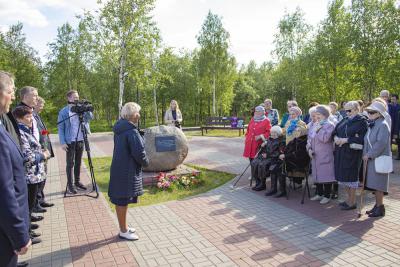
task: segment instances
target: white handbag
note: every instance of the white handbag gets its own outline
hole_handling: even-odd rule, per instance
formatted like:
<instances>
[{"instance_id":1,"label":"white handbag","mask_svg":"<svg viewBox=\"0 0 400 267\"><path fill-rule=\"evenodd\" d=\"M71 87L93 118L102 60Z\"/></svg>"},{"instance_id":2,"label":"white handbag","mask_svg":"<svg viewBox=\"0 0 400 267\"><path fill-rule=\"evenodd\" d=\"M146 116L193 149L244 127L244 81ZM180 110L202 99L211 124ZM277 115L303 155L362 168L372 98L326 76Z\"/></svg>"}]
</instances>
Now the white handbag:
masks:
<instances>
[{"instance_id":1,"label":"white handbag","mask_svg":"<svg viewBox=\"0 0 400 267\"><path fill-rule=\"evenodd\" d=\"M378 157L374 159L375 170L377 173L386 174L391 173L393 170L393 161L392 156L390 151L390 155L383 155ZM368 141L370 147L372 148L369 137L370 133L370 129L368 129L367 137L367 141Z\"/></svg>"}]
</instances>

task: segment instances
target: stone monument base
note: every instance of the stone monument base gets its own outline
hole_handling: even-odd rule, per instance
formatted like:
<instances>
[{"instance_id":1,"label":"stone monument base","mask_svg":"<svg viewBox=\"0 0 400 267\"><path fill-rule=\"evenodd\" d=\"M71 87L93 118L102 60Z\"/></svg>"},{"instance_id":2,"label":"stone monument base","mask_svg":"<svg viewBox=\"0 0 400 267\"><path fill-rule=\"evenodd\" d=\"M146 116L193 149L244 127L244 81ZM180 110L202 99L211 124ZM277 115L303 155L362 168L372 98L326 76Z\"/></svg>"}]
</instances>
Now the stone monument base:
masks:
<instances>
[{"instance_id":1,"label":"stone monument base","mask_svg":"<svg viewBox=\"0 0 400 267\"><path fill-rule=\"evenodd\" d=\"M176 169L169 171L163 172L169 175L175 175L179 176L192 174L193 172L199 175L200 171L188 166L181 164ZM158 181L157 182L157 178L160 172L153 172L143 171L142 176L143 174L143 181L144 185L156 185Z\"/></svg>"}]
</instances>

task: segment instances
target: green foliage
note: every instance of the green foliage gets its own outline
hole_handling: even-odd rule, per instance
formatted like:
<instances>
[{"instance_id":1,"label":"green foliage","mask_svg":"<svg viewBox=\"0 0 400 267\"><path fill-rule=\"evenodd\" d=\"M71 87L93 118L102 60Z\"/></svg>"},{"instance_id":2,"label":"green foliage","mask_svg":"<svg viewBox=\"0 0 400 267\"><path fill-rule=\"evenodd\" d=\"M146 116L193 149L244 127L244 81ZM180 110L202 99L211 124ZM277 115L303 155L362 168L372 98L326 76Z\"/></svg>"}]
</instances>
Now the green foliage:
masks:
<instances>
[{"instance_id":1,"label":"green foliage","mask_svg":"<svg viewBox=\"0 0 400 267\"><path fill-rule=\"evenodd\" d=\"M118 117L120 102L137 101L141 106L141 127L157 125L167 109L172 98L177 100L183 113L183 126L201 125L205 118L212 115L225 116L236 115L249 118L251 108L262 103L265 98L271 98L275 107L284 113L287 99L295 98L303 109L312 101L323 103L356 99L368 101L377 96L383 88L397 94L400 86L400 10L393 0L353 0L349 6L344 6L344 0L332 0L329 4L326 18L313 29L307 23L300 8L291 13L285 13L279 23L274 43L275 62L267 61L258 66L254 61L237 69L235 57L229 53L229 34L223 26L221 17L209 11L197 36L199 48L189 51L185 50L177 51L172 48L162 46L160 33L151 15L156 0L108 0L95 12L87 12L80 17L76 28L67 23L59 27L56 38L49 43L49 50L46 63L42 65L35 50L26 42L22 24L12 25L6 33L0 33L0 69L15 73L17 89L28 84L37 88L46 101L46 107L42 115L49 126L54 130L58 112L66 103L65 93L70 89L77 89L82 97L94 102L96 119L93 123L95 131L109 130Z\"/></svg>"}]
</instances>

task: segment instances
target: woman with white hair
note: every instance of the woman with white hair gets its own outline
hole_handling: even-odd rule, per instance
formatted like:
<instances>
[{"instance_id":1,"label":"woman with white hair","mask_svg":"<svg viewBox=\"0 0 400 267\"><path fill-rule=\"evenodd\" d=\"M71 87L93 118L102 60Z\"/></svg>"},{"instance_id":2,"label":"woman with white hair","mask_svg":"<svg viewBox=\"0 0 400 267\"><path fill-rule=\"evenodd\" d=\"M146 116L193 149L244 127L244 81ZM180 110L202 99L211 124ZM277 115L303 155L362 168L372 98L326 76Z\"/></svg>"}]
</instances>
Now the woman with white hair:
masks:
<instances>
[{"instance_id":1,"label":"woman with white hair","mask_svg":"<svg viewBox=\"0 0 400 267\"><path fill-rule=\"evenodd\" d=\"M278 179L279 181L279 185L281 193L285 189L281 187L286 185L282 180L287 178L282 177L282 166L281 161L279 157L285 147L285 144L282 135L283 131L278 125L271 127L271 133L266 146L265 153L261 155L266 158L267 163L265 165L271 177L271 187L269 191L264 195L271 196L277 193L278 185Z\"/></svg>"},{"instance_id":2,"label":"woman with white hair","mask_svg":"<svg viewBox=\"0 0 400 267\"><path fill-rule=\"evenodd\" d=\"M129 203L137 203L139 196L143 194L142 166L147 166L149 162L145 152L145 144L144 139L140 134L136 126L140 118L140 106L132 101L124 105L121 111L121 119L117 121L113 128L114 134L114 146L113 157L110 170L110 180L108 192L111 201L116 207L116 211L120 229L119 238L130 240L138 240L138 236L135 233L135 229L128 227L126 218Z\"/></svg>"},{"instance_id":3,"label":"woman with white hair","mask_svg":"<svg viewBox=\"0 0 400 267\"><path fill-rule=\"evenodd\" d=\"M368 126L366 118L360 114L360 107L358 101L348 101L345 106L345 110L347 115L345 119L338 123L333 133L335 146L334 151L334 155L335 177L339 184L344 185L347 195L347 200L339 204L342 210L349 210L356 209L355 194L359 184L359 172L362 161L362 154L364 142L364 137L367 131Z\"/></svg>"},{"instance_id":4,"label":"woman with white hair","mask_svg":"<svg viewBox=\"0 0 400 267\"><path fill-rule=\"evenodd\" d=\"M180 128L181 128L181 124L183 119L182 116L182 114L179 108L179 106L176 100L171 100L169 109L166 112L164 118L166 125L170 126L174 126Z\"/></svg>"},{"instance_id":5,"label":"woman with white hair","mask_svg":"<svg viewBox=\"0 0 400 267\"><path fill-rule=\"evenodd\" d=\"M320 204L325 204L329 203L332 189L332 185L335 181L333 147L333 141L332 134L335 128L334 123L329 119L330 113L329 107L324 105L317 105L315 109L316 122L313 128L313 133L309 134L308 145L308 152L311 159L312 171L312 175L317 188L317 194L310 200L316 201L320 201Z\"/></svg>"},{"instance_id":6,"label":"woman with white hair","mask_svg":"<svg viewBox=\"0 0 400 267\"><path fill-rule=\"evenodd\" d=\"M368 131L364 138L363 161L367 166L366 181L364 181L366 189L374 191L376 203L372 209L366 212L369 217L379 217L385 215L385 208L383 204L383 194L388 192L389 182L389 174L390 170L378 170L376 160L383 156L390 156L385 159L391 160L392 153L391 152L390 126L386 118L388 114L385 109L384 104L376 101L366 108L370 122ZM390 163L385 164L390 166Z\"/></svg>"}]
</instances>

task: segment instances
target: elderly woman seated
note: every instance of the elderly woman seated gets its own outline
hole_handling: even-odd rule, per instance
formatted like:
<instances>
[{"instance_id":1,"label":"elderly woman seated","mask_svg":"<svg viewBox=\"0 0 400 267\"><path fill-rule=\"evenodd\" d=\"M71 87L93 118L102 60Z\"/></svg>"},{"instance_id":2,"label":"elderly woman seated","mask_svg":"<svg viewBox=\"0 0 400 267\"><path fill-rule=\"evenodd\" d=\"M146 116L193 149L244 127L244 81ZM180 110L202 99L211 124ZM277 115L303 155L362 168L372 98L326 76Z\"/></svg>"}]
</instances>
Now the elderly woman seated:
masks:
<instances>
[{"instance_id":1,"label":"elderly woman seated","mask_svg":"<svg viewBox=\"0 0 400 267\"><path fill-rule=\"evenodd\" d=\"M258 181L258 185L252 189L256 191L261 191L266 189L266 180L271 174L271 177L275 175L276 172L280 172L280 163L279 156L284 147L284 143L282 143L282 129L278 126L272 126L270 133L270 137L261 145L262 147L257 157L251 163L252 177Z\"/></svg>"},{"instance_id":2,"label":"elderly woman seated","mask_svg":"<svg viewBox=\"0 0 400 267\"><path fill-rule=\"evenodd\" d=\"M285 130L286 134L286 147L283 153L278 157L285 163L283 171L286 176L294 177L294 182L301 184L304 176L304 171L309 165L310 159L306 148L307 142L307 128L305 123L300 120L301 112L300 108L296 107L292 107L289 111L290 119L286 124ZM274 197L281 197L286 196L286 192L285 177L283 177L282 180L281 192Z\"/></svg>"}]
</instances>

